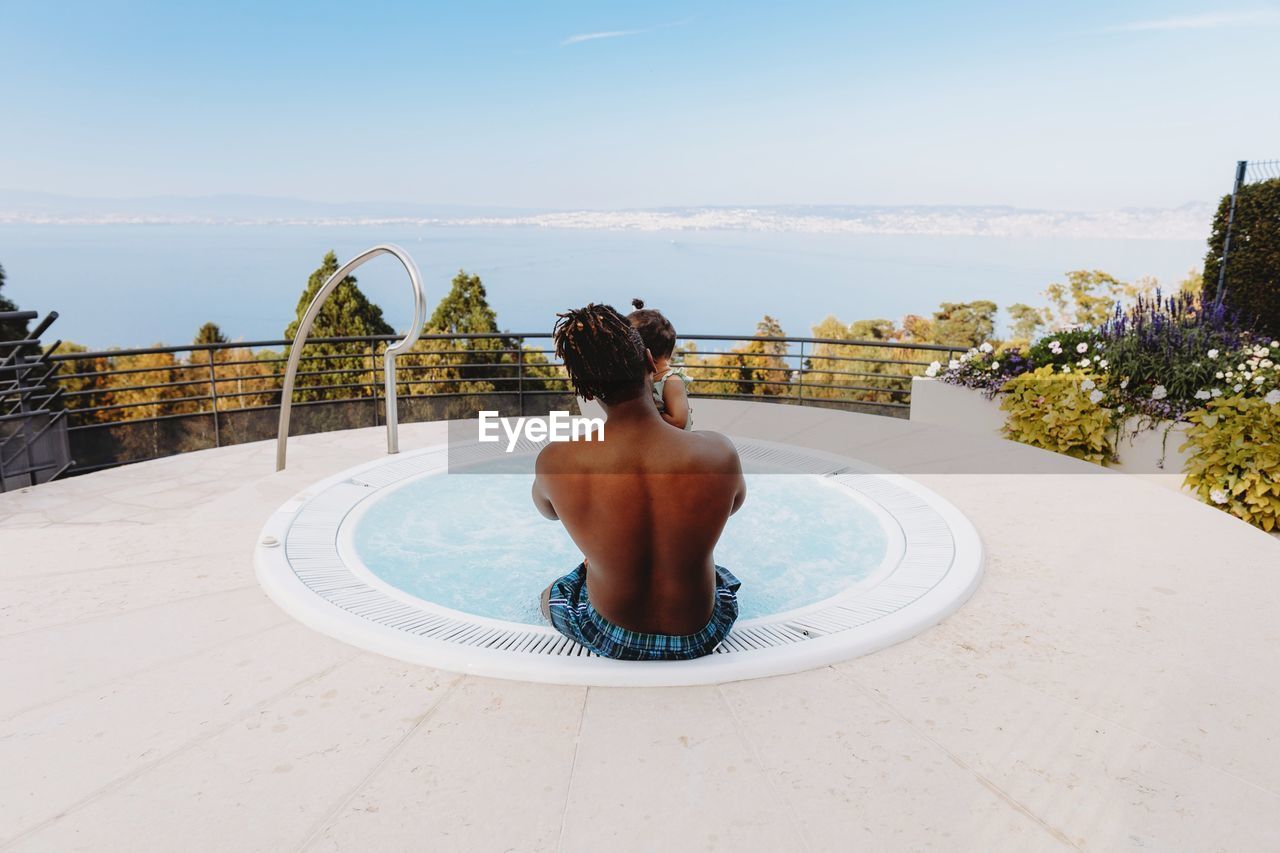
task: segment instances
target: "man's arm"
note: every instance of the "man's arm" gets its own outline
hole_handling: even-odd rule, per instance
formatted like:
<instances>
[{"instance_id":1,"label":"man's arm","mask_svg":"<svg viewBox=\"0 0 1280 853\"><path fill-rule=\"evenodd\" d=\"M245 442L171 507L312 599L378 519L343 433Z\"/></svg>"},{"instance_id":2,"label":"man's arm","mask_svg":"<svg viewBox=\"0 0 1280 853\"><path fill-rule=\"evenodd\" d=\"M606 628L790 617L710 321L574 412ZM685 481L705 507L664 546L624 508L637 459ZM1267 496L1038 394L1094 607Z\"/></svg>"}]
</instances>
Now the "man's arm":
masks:
<instances>
[{"instance_id":1,"label":"man's arm","mask_svg":"<svg viewBox=\"0 0 1280 853\"><path fill-rule=\"evenodd\" d=\"M736 449L731 440L722 434L710 431L699 431L695 435L715 444L722 460L721 472L733 479L733 497L730 515L736 513L745 502L747 491L740 458Z\"/></svg>"},{"instance_id":2,"label":"man's arm","mask_svg":"<svg viewBox=\"0 0 1280 853\"><path fill-rule=\"evenodd\" d=\"M735 470L736 482L736 489L731 510L731 515L735 513L742 507L745 502L747 492L745 478L742 471L740 459L735 448L732 451L733 458L732 463Z\"/></svg>"},{"instance_id":3,"label":"man's arm","mask_svg":"<svg viewBox=\"0 0 1280 853\"><path fill-rule=\"evenodd\" d=\"M553 445L549 445L539 453L535 468L536 474L532 489L532 499L535 506L542 516L550 520L558 520L558 515L545 489L545 478L547 474L547 470L550 466L546 458Z\"/></svg>"}]
</instances>

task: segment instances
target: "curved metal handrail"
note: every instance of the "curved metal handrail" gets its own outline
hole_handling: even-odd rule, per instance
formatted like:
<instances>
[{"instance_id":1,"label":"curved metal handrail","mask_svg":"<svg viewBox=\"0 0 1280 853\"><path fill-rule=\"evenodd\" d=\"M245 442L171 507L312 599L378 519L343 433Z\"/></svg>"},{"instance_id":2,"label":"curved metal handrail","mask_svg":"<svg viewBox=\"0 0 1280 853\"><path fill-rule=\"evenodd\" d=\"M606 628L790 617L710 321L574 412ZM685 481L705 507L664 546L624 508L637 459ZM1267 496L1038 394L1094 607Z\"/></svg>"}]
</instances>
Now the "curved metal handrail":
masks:
<instances>
[{"instance_id":1,"label":"curved metal handrail","mask_svg":"<svg viewBox=\"0 0 1280 853\"><path fill-rule=\"evenodd\" d=\"M398 418L394 363L396 356L415 345L426 321L425 301L422 291L420 275L415 263L405 250L392 244L379 244L359 254L343 265L322 285L305 312L294 337L283 382L276 457L276 471L284 470L293 390L302 351L314 320L325 301L337 285L359 266L379 255L390 254L399 260L409 275L414 297L413 321L407 335L400 341L387 347L384 354L384 373L388 454L398 453Z\"/></svg>"}]
</instances>

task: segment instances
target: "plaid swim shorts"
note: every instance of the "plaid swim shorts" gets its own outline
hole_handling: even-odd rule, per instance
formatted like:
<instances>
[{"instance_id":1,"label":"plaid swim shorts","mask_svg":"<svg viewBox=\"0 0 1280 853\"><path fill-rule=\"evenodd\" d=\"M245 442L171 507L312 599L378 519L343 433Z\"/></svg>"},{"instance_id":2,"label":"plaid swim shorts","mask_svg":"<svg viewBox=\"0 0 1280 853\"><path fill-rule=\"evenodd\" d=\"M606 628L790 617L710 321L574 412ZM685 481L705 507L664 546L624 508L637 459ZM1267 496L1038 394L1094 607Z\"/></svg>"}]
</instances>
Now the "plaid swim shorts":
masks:
<instances>
[{"instance_id":1,"label":"plaid swim shorts","mask_svg":"<svg viewBox=\"0 0 1280 853\"><path fill-rule=\"evenodd\" d=\"M602 657L634 661L669 660L685 660L709 655L728 634L738 615L737 591L742 583L725 568L716 565L716 585L713 611L707 625L696 633L685 635L650 634L626 629L609 622L589 602L586 589L586 565L582 563L572 571L551 584L547 605L551 624L561 633Z\"/></svg>"}]
</instances>

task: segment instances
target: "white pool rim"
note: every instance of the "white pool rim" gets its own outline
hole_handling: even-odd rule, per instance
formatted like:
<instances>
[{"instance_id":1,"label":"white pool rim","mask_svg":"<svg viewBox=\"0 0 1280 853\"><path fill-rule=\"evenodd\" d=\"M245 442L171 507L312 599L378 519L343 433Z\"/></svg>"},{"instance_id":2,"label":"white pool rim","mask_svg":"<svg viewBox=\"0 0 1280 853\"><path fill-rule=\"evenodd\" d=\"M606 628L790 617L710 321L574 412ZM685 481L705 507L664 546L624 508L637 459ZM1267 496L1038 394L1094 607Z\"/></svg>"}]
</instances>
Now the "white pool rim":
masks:
<instances>
[{"instance_id":1,"label":"white pool rim","mask_svg":"<svg viewBox=\"0 0 1280 853\"><path fill-rule=\"evenodd\" d=\"M363 649L408 662L462 673L535 682L605 686L671 686L714 683L785 674L827 665L881 649L922 632L958 609L975 590L982 576L983 551L979 535L965 516L948 501L908 478L879 470L853 459L791 445L734 438L746 464L756 462L829 478L876 516L886 534L886 556L867 577L831 597L798 608L739 621L715 653L693 661L627 662L599 658L547 626L505 621L454 610L413 595L382 580L361 561L351 539L362 515L389 491L448 470L449 446L442 444L375 460L333 475L285 502L265 523L255 550L256 574L266 593L286 612L309 627ZM483 454L497 453L485 445L476 447Z\"/></svg>"}]
</instances>

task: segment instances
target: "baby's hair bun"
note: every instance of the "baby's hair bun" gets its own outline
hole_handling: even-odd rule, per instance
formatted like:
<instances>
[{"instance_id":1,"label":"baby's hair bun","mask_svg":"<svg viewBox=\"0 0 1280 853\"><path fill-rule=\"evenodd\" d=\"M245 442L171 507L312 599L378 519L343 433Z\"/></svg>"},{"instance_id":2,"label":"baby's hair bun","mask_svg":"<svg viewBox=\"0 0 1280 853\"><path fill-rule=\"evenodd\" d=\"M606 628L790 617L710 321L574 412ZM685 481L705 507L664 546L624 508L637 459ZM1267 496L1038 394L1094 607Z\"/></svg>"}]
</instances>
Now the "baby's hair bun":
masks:
<instances>
[{"instance_id":1,"label":"baby's hair bun","mask_svg":"<svg viewBox=\"0 0 1280 853\"><path fill-rule=\"evenodd\" d=\"M638 298L633 298L632 303L633 307L637 310L643 309L645 304L643 300Z\"/></svg>"}]
</instances>

